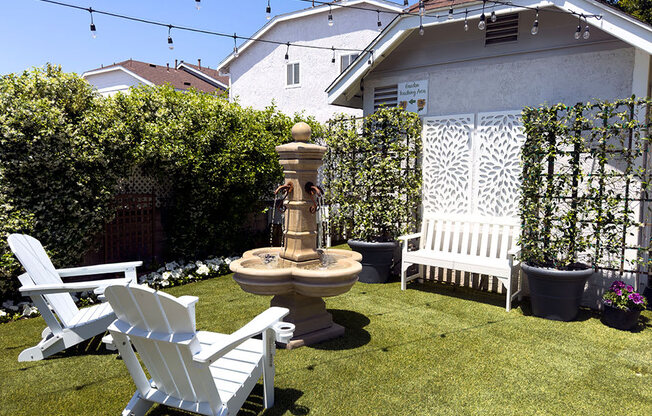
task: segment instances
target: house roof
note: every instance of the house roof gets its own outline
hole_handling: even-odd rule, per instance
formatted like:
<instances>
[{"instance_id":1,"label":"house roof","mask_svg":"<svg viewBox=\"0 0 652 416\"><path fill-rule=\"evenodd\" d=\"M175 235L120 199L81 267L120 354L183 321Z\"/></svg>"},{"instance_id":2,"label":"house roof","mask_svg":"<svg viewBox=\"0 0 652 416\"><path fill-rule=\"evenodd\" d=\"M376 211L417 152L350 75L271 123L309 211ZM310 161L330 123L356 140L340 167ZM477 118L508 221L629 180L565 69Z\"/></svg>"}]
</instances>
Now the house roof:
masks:
<instances>
[{"instance_id":1,"label":"house roof","mask_svg":"<svg viewBox=\"0 0 652 416\"><path fill-rule=\"evenodd\" d=\"M342 8L337 0L327 4L322 4L312 7L275 16L263 26L238 48L239 54L241 54L249 47L279 23L319 13L323 13L329 10ZM385 0L348 0L346 4L350 6L356 6L365 3L380 9L390 10L398 13L403 11L403 7L393 2ZM228 66L236 58L231 52L217 67L217 71L222 70Z\"/></svg>"},{"instance_id":2,"label":"house roof","mask_svg":"<svg viewBox=\"0 0 652 416\"><path fill-rule=\"evenodd\" d=\"M647 53L652 55L652 26L642 22L617 9L595 0L519 0L519 4L497 4L490 9L499 14L512 13L524 10L523 6L543 9L547 7L553 7L586 15L602 15L601 19L587 19L587 23ZM359 96L361 80L378 65L412 33L419 28L420 20L419 15L405 14L391 22L365 49L372 52L373 58L370 65L366 64L370 53L363 53L336 78L326 90L329 104L353 107L360 107L362 103ZM429 13L422 18L424 27L450 24L464 20L465 14L456 14L453 19L447 19L447 12L440 15ZM477 7L469 7L473 3L482 5L482 1L454 0L453 8L469 8L468 19L478 19L482 11ZM449 9L451 0L431 0L426 4L426 10ZM408 9L414 10L415 4ZM418 2L415 9L418 10Z\"/></svg>"},{"instance_id":3,"label":"house roof","mask_svg":"<svg viewBox=\"0 0 652 416\"><path fill-rule=\"evenodd\" d=\"M218 84L222 89L228 89L229 83L229 77L227 76L220 75L218 70L187 63L182 61L178 64L177 69L183 69L188 71L201 78L205 78L207 81Z\"/></svg>"},{"instance_id":4,"label":"house roof","mask_svg":"<svg viewBox=\"0 0 652 416\"><path fill-rule=\"evenodd\" d=\"M218 81L216 71L203 68L200 69L194 65L184 64L198 72L205 73L204 76L200 76L196 73L189 71L172 67L153 64L131 59L85 72L82 75L83 78L94 75L119 70L123 71L135 77L145 84L150 85L160 85L169 84L176 89L181 90L187 90L193 88L199 91L211 93L217 90L225 90L226 86L222 81ZM210 80L214 78L219 84ZM218 77L223 80L226 77Z\"/></svg>"}]
</instances>

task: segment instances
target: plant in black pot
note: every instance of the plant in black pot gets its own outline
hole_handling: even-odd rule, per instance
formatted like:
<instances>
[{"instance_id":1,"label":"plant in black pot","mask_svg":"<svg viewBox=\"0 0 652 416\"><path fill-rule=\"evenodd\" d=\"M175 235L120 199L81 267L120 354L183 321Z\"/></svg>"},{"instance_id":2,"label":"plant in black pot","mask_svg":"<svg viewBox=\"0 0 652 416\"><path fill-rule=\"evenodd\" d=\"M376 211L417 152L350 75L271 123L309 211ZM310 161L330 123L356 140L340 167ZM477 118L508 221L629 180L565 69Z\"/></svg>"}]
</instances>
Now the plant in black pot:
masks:
<instances>
[{"instance_id":1,"label":"plant in black pot","mask_svg":"<svg viewBox=\"0 0 652 416\"><path fill-rule=\"evenodd\" d=\"M549 319L567 321L573 320L577 316L586 282L593 272L590 256L586 254L590 245L587 221L591 214L591 207L582 194L584 175L582 168L582 155L588 153L582 133L584 122L579 109L560 105L550 107L526 108L523 112L524 127L527 138L522 150L523 176L520 212L523 228L520 239L522 268L528 279L533 315Z\"/></svg>"},{"instance_id":2,"label":"plant in black pot","mask_svg":"<svg viewBox=\"0 0 652 416\"><path fill-rule=\"evenodd\" d=\"M603 301L604 309L602 319L603 323L614 328L624 330L630 330L637 324L641 311L646 308L647 304L646 298L640 294L634 291L633 286L629 285L622 281L614 281L610 287L603 296Z\"/></svg>"},{"instance_id":3,"label":"plant in black pot","mask_svg":"<svg viewBox=\"0 0 652 416\"><path fill-rule=\"evenodd\" d=\"M326 190L326 200L331 208L331 222L334 230L349 238L348 243L352 249L361 253L363 269L358 281L369 283L382 283L387 281L398 245L396 237L414 230L417 225L417 215L421 200L421 174L419 161L421 152L421 124L417 115L397 108L382 108L375 113L361 120L343 114L330 121L326 140L329 151L326 155L324 182Z\"/></svg>"}]
</instances>

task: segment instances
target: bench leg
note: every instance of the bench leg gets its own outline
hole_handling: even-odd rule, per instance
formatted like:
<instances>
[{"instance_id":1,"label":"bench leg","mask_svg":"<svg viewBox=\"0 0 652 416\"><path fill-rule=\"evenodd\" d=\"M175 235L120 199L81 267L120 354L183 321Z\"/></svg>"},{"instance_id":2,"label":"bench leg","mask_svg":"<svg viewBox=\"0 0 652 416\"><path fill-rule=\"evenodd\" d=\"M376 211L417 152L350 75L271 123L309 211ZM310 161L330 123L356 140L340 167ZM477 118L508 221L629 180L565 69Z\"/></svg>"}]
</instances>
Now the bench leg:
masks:
<instances>
[{"instance_id":1,"label":"bench leg","mask_svg":"<svg viewBox=\"0 0 652 416\"><path fill-rule=\"evenodd\" d=\"M407 288L407 270L410 266L410 264L409 264L404 261L402 261L401 268L401 290L406 290Z\"/></svg>"}]
</instances>

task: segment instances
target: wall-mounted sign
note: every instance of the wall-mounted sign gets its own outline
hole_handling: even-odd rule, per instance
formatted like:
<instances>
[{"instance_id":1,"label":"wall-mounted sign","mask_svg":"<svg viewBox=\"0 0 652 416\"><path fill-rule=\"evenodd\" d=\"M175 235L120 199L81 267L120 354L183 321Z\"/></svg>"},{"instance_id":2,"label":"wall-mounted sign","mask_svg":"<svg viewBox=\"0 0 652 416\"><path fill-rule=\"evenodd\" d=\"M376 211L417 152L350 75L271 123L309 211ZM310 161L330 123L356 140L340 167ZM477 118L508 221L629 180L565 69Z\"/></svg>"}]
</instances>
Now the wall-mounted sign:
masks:
<instances>
[{"instance_id":1,"label":"wall-mounted sign","mask_svg":"<svg viewBox=\"0 0 652 416\"><path fill-rule=\"evenodd\" d=\"M398 83L398 106L408 111L417 113L422 115L427 113L428 85L428 80L419 80L417 81L413 81Z\"/></svg>"}]
</instances>

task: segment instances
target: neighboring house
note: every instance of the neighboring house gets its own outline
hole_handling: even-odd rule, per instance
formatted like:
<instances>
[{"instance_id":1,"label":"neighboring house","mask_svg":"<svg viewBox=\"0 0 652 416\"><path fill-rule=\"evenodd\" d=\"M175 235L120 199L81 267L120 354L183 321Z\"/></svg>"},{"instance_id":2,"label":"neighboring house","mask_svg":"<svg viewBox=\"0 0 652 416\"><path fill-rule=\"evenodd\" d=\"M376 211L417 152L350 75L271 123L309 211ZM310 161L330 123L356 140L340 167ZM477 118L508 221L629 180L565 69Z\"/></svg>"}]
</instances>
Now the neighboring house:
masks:
<instances>
[{"instance_id":1,"label":"neighboring house","mask_svg":"<svg viewBox=\"0 0 652 416\"><path fill-rule=\"evenodd\" d=\"M304 111L306 115L312 115L322 122L327 121L335 112L347 112L351 114L362 115L360 110L345 110L340 107L328 105L325 89L332 80L357 57L357 53L338 51L334 54L330 51L295 47L265 43L256 40L268 40L318 46L361 50L379 34L378 18L384 27L391 22L402 9L397 3L381 0L350 0L345 3L350 6L369 9L373 12L338 6L339 2L334 2L330 5L319 5L303 10L276 16L252 36L253 40L249 40L238 46L238 54L232 53L220 63L217 70L230 75L230 100L237 100L243 105L261 109L275 103L279 110L288 114ZM328 23L328 12L332 13L332 27ZM284 60L287 52L289 60Z\"/></svg>"},{"instance_id":2,"label":"neighboring house","mask_svg":"<svg viewBox=\"0 0 652 416\"><path fill-rule=\"evenodd\" d=\"M81 76L95 87L99 93L105 96L112 95L120 91L125 92L132 86L143 85L160 85L169 84L177 90L187 90L193 88L199 91L210 93L223 92L228 89L228 77L220 76L217 70L201 67L201 61L196 65L189 64L182 61L171 68L167 65L158 65L130 59L126 61L84 72Z\"/></svg>"},{"instance_id":3,"label":"neighboring house","mask_svg":"<svg viewBox=\"0 0 652 416\"><path fill-rule=\"evenodd\" d=\"M651 75L652 27L602 3L592 0L518 0L507 6L486 2L487 29L478 30L482 2L463 0L434 0L425 2L427 14L423 19L423 35L419 34L419 15L403 15L391 23L367 48L374 50L374 60L368 64L368 56L359 56L327 89L330 104L362 109L365 114L373 113L379 105L402 106L421 115L423 122L423 206L425 211L496 216L517 216L520 191L520 149L525 139L521 129L520 112L524 107L562 102L568 104L595 99L611 99L650 95ZM602 19L589 18L580 22L580 37L575 38L579 17L566 13L553 13L549 10L578 12L587 15L602 15ZM524 9L518 5L541 9L538 18L538 34L531 35L536 11ZM447 19L451 4L457 14ZM495 23L489 18L493 10L498 15ZM590 28L588 40L583 37L587 24ZM468 32L465 28L465 10L468 10ZM592 295L599 293L600 282L592 282L598 287ZM410 11L419 12L416 4Z\"/></svg>"}]
</instances>

